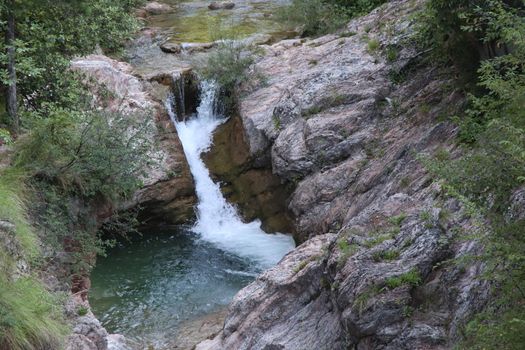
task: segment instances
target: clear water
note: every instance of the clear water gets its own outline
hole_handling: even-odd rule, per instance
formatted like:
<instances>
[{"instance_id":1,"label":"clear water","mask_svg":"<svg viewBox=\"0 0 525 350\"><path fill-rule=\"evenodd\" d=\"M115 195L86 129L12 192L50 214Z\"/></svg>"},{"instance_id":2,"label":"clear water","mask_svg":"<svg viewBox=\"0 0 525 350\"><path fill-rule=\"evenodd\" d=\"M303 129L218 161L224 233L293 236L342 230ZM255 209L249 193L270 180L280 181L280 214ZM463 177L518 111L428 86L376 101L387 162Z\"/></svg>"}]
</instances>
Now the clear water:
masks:
<instances>
[{"instance_id":1,"label":"clear water","mask_svg":"<svg viewBox=\"0 0 525 350\"><path fill-rule=\"evenodd\" d=\"M109 332L123 334L143 347L150 345L160 348L170 343L177 336L177 328L182 322L214 311L229 303L237 291L251 281L259 270L257 266L248 260L223 251L212 244L199 239L193 232L180 227L145 233L141 239L122 244L109 251L107 258L99 258L97 265L92 274L92 288L90 292L90 302L94 312Z\"/></svg>"},{"instance_id":2,"label":"clear water","mask_svg":"<svg viewBox=\"0 0 525 350\"><path fill-rule=\"evenodd\" d=\"M211 179L209 172L200 155L211 147L213 131L226 119L215 113L217 102L217 86L207 81L201 83L201 102L194 117L186 121L178 121L173 111L171 99L167 104L167 109L176 127L194 179L198 198L196 223L191 227L172 228L165 232L146 233L143 239L121 245L108 252L108 257L99 259L92 275L92 286L90 301L94 312L110 332L122 334L144 345L153 344L157 346L164 346L177 336L177 327L181 322L212 312L229 303L237 291L247 284L261 271L276 264L285 254L295 247L292 236L280 233L267 234L262 230L260 221L244 223L233 206L226 201L221 192L220 186Z\"/></svg>"}]
</instances>

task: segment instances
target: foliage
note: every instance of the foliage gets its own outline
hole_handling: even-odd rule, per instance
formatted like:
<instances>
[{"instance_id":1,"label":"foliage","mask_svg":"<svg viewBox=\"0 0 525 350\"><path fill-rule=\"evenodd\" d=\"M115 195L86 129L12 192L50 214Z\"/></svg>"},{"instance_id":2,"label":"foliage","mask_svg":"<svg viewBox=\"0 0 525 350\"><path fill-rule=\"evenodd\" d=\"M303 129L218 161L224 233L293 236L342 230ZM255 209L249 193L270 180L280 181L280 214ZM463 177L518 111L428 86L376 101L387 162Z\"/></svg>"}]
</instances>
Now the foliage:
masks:
<instances>
[{"instance_id":1,"label":"foliage","mask_svg":"<svg viewBox=\"0 0 525 350\"><path fill-rule=\"evenodd\" d=\"M30 277L19 278L15 281L9 281L0 275L0 319L0 349L23 350L58 349L67 330L64 324L57 297L44 290L38 281Z\"/></svg>"},{"instance_id":2,"label":"foliage","mask_svg":"<svg viewBox=\"0 0 525 350\"><path fill-rule=\"evenodd\" d=\"M418 286L421 282L421 278L420 273L416 270L418 269L414 269L401 275L388 278L385 280L385 284L389 289L393 289L399 287L403 285Z\"/></svg>"},{"instance_id":3,"label":"foliage","mask_svg":"<svg viewBox=\"0 0 525 350\"><path fill-rule=\"evenodd\" d=\"M3 253L4 247L0 247L0 348L5 349L19 350L50 348L58 348L66 329L61 313L57 297L47 292L35 278L28 276L13 280L8 279L15 262L11 256ZM25 176L19 170L7 169L0 174L0 220L7 220L14 225L14 239L21 247L20 253L24 259L31 262L38 257L37 238L32 227L27 218L26 191L23 183Z\"/></svg>"},{"instance_id":4,"label":"foliage","mask_svg":"<svg viewBox=\"0 0 525 350\"><path fill-rule=\"evenodd\" d=\"M0 129L0 145L6 144L4 145L9 145L11 144L13 140L11 135L9 131L5 129L1 128Z\"/></svg>"},{"instance_id":5,"label":"foliage","mask_svg":"<svg viewBox=\"0 0 525 350\"><path fill-rule=\"evenodd\" d=\"M25 108L36 111L45 117L48 104L57 104L64 107L79 103L82 98L79 80L75 79L77 74L68 69L70 58L91 53L100 48L108 53L117 52L128 37L138 28L138 24L131 11L140 2L136 0L81 0L77 1L55 0L15 0L14 5L14 13L16 25L16 39L15 43L16 53L17 88ZM0 83L4 85L8 83L5 67L7 62L5 44L2 40L0 47ZM0 29L5 31L6 4L2 1L0 5Z\"/></svg>"},{"instance_id":6,"label":"foliage","mask_svg":"<svg viewBox=\"0 0 525 350\"><path fill-rule=\"evenodd\" d=\"M107 215L111 215L112 202L127 198L141 183L141 176L153 159L147 153L152 147L152 121L144 117L104 112L93 108L92 92L100 88L69 68L71 58L101 50L108 54L116 54L138 26L131 10L142 0L15 0L0 2L0 29L6 31L7 4L12 4L16 26L16 69L18 77L19 111L24 131L15 142L12 166L2 171L0 178L0 220L6 220L13 224L14 244L20 245L23 258L35 269L42 258L34 227L38 227L44 246L54 245L57 252L64 251L69 254L72 272L85 273L93 262L95 254L101 254L111 242L101 238L96 215L93 208L107 206ZM29 350L36 349L59 349L65 330L59 301L43 287L36 277L28 275L15 280L10 277L15 260L0 246L0 348ZM0 91L12 82L8 81L6 71L7 60L5 42L0 43ZM109 219L103 229L123 229L134 222L134 217ZM0 143L11 143L10 133L0 128ZM9 125L9 121L0 120L0 124Z\"/></svg>"},{"instance_id":7,"label":"foliage","mask_svg":"<svg viewBox=\"0 0 525 350\"><path fill-rule=\"evenodd\" d=\"M375 252L372 257L374 261L378 262L385 261L390 261L398 259L400 254L399 251L395 250L390 250L386 251L383 251Z\"/></svg>"},{"instance_id":8,"label":"foliage","mask_svg":"<svg viewBox=\"0 0 525 350\"><path fill-rule=\"evenodd\" d=\"M424 163L434 174L445 180L444 186L450 194L461 198L471 209L487 218L490 233L482 238L486 248L484 253L476 258L482 259L487 269L486 278L492 282L495 301L468 325L465 331L465 339L461 347L472 349L522 348L525 329L525 239L524 231L525 221L510 217L508 213L512 193L523 185L525 178L525 7L524 1L502 0L468 1L462 0L451 1L431 0L425 13L420 36L423 43L437 54L453 62L459 67L470 67L477 83L477 89L470 89L469 106L463 115L454 117L453 121L460 126L459 140L463 145L463 155L455 158L441 155Z\"/></svg>"},{"instance_id":9,"label":"foliage","mask_svg":"<svg viewBox=\"0 0 525 350\"><path fill-rule=\"evenodd\" d=\"M287 25L295 28L299 28L304 36L316 36L332 32L340 28L352 18L364 15L385 2L384 0L293 0L291 5L283 9L278 16L281 21Z\"/></svg>"},{"instance_id":10,"label":"foliage","mask_svg":"<svg viewBox=\"0 0 525 350\"><path fill-rule=\"evenodd\" d=\"M34 177L52 184L64 190L64 193L77 194L87 199L102 198L113 200L126 197L140 185L139 177L149 164L148 150L152 149L152 143L149 139L153 126L148 119L135 116L98 111L92 112L73 112L57 107L48 118L35 120L32 130L18 145L16 164Z\"/></svg>"},{"instance_id":11,"label":"foliage","mask_svg":"<svg viewBox=\"0 0 525 350\"><path fill-rule=\"evenodd\" d=\"M249 72L249 68L254 62L254 57L255 51L234 40L227 39L220 42L216 50L209 54L205 60L197 63L197 72L203 79L217 82L221 88L221 91L224 98L224 107L227 112L231 112L236 106L238 95L238 89L243 83L247 83L250 79L261 80L261 76L253 72Z\"/></svg>"},{"instance_id":12,"label":"foliage","mask_svg":"<svg viewBox=\"0 0 525 350\"><path fill-rule=\"evenodd\" d=\"M278 14L280 21L292 27L299 27L303 36L320 35L332 32L341 27L348 21L348 16L341 8L331 3L321 0L293 0L291 5L282 9Z\"/></svg>"}]
</instances>

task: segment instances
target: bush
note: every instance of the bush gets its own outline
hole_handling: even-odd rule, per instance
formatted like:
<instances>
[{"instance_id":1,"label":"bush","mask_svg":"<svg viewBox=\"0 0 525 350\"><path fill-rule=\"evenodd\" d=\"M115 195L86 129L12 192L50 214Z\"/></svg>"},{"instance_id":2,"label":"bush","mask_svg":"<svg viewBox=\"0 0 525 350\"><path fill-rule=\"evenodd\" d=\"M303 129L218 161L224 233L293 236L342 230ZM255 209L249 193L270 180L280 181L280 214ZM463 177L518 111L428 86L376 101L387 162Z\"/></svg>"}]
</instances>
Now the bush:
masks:
<instances>
[{"instance_id":1,"label":"bush","mask_svg":"<svg viewBox=\"0 0 525 350\"><path fill-rule=\"evenodd\" d=\"M340 8L321 0L293 0L291 5L282 9L278 14L279 20L287 25L300 30L303 36L320 35L334 31L344 25L348 20L347 14Z\"/></svg>"},{"instance_id":2,"label":"bush","mask_svg":"<svg viewBox=\"0 0 525 350\"><path fill-rule=\"evenodd\" d=\"M217 82L220 87L224 105L226 112L232 112L236 107L238 96L238 89L243 83L247 83L250 79L263 80L262 76L254 72L249 72L249 67L255 62L255 51L236 41L228 39L220 41L216 50L209 54L205 60L197 63L197 73L203 79Z\"/></svg>"},{"instance_id":3,"label":"bush","mask_svg":"<svg viewBox=\"0 0 525 350\"><path fill-rule=\"evenodd\" d=\"M291 5L282 9L278 15L279 20L288 26L301 30L302 36L316 36L332 32L344 26L351 18L364 15L368 13L378 6L386 2L386 0L293 0Z\"/></svg>"},{"instance_id":4,"label":"bush","mask_svg":"<svg viewBox=\"0 0 525 350\"><path fill-rule=\"evenodd\" d=\"M451 61L462 54L461 48L472 52L461 58L467 66L479 69L473 70L477 88L470 88L469 105L463 116L455 116L452 120L460 126L459 140L463 145L463 154L460 158L438 157L425 161L426 165L435 175L445 180L444 186L450 195L460 198L477 216L486 218L482 226L489 232L481 236L486 251L476 257L484 262L487 273L484 277L492 282L494 298L486 310L469 323L465 331L465 340L461 347L472 349L518 349L523 347L523 336L525 328L525 248L524 221L510 218L508 212L511 194L523 185L525 178L525 60L525 4L521 1L490 0L486 1L455 1L431 0L426 13L427 18L422 25L422 36L426 38L426 44L437 53L441 53Z\"/></svg>"},{"instance_id":5,"label":"bush","mask_svg":"<svg viewBox=\"0 0 525 350\"><path fill-rule=\"evenodd\" d=\"M386 286L390 289L394 289L403 285L418 286L421 282L421 278L419 272L415 269L403 274L398 276L387 278L385 281Z\"/></svg>"},{"instance_id":6,"label":"bush","mask_svg":"<svg viewBox=\"0 0 525 350\"><path fill-rule=\"evenodd\" d=\"M153 124L148 119L114 113L98 112L78 112L57 108L52 112L48 118L36 120L30 133L23 138L17 148L16 165L38 180L47 182L63 190L63 194L78 195L85 199L97 199L117 200L129 195L140 186L140 177L151 163L148 153L152 148L152 139Z\"/></svg>"}]
</instances>

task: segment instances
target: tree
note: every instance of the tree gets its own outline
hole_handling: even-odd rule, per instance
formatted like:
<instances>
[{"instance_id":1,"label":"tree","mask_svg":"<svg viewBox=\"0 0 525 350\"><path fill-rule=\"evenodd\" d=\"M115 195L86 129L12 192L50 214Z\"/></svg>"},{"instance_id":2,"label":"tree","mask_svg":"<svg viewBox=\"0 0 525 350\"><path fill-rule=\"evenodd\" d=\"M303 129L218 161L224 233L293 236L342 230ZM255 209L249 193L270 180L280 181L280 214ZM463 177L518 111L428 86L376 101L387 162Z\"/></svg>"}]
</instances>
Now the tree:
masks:
<instances>
[{"instance_id":1,"label":"tree","mask_svg":"<svg viewBox=\"0 0 525 350\"><path fill-rule=\"evenodd\" d=\"M16 80L15 57L15 28L14 5L14 0L7 0L6 4L7 26L5 34L5 43L7 59L7 76L6 103L6 112L12 123L15 133L19 133L19 122L17 110L17 89Z\"/></svg>"}]
</instances>

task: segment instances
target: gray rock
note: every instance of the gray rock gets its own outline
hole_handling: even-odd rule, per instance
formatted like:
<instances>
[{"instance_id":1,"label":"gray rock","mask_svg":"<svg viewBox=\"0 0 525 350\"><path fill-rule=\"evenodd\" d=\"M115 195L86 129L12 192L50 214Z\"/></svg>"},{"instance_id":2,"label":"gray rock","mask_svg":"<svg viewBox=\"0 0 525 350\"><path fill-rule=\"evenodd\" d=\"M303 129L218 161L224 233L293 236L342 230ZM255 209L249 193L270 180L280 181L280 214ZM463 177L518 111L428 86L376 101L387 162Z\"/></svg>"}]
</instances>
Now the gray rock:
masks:
<instances>
[{"instance_id":1,"label":"gray rock","mask_svg":"<svg viewBox=\"0 0 525 350\"><path fill-rule=\"evenodd\" d=\"M228 9L232 9L235 7L235 3L228 1L214 1L209 4L208 7L211 10Z\"/></svg>"},{"instance_id":2,"label":"gray rock","mask_svg":"<svg viewBox=\"0 0 525 350\"><path fill-rule=\"evenodd\" d=\"M162 44L161 43L160 48L161 50L166 53L179 53L183 50L182 49L181 45L177 43L167 42Z\"/></svg>"},{"instance_id":3,"label":"gray rock","mask_svg":"<svg viewBox=\"0 0 525 350\"><path fill-rule=\"evenodd\" d=\"M431 154L440 148L452 148L456 130L452 125L437 122L438 115L464 103L461 94L444 90L448 82L431 67L414 64L418 54L408 44L400 51L396 62L387 62L382 52L369 52L366 38L375 38L385 47L400 43L411 31L410 15L422 2L399 0L388 2L368 15L351 21L345 29L358 34L348 37L329 35L314 39L287 40L264 48L266 53L255 66L268 77L268 84L246 94L240 101L240 112L252 157L263 159L270 153L273 172L296 187L289 199L289 209L295 216L297 239L304 243L286 256L281 262L238 293L231 305L222 331L214 338L198 344L197 349L447 349L457 341L462 325L488 301L490 286L479 278L485 266L474 261L466 268L441 264L451 259L477 254L482 248L478 242L458 239L457 230L472 230L474 226L458 201L444 196L440 186L432 182L417 154ZM522 197L519 191L513 197L509 215L520 218ZM395 83L388 77L392 70L412 72L405 82Z\"/></svg>"},{"instance_id":4,"label":"gray rock","mask_svg":"<svg viewBox=\"0 0 525 350\"><path fill-rule=\"evenodd\" d=\"M160 3L156 1L150 1L142 8L149 14L154 15L158 15L171 12L173 9L169 5L164 3Z\"/></svg>"}]
</instances>

